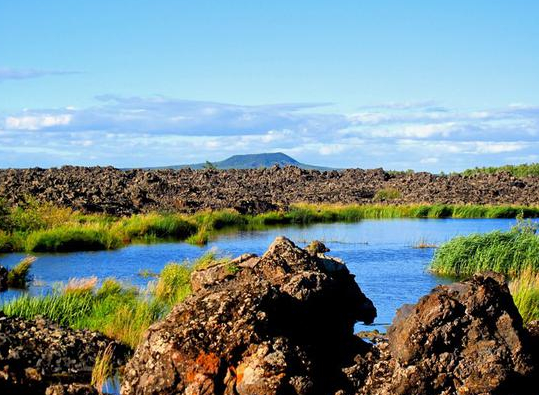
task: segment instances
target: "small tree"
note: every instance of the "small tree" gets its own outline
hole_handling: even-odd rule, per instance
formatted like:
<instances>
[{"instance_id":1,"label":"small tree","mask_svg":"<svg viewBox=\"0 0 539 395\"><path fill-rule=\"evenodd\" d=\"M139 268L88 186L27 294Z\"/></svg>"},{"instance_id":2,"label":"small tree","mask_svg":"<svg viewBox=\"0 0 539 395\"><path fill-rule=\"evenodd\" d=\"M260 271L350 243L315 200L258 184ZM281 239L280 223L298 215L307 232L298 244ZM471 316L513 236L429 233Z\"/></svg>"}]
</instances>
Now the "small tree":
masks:
<instances>
[{"instance_id":1,"label":"small tree","mask_svg":"<svg viewBox=\"0 0 539 395\"><path fill-rule=\"evenodd\" d=\"M206 161L203 167L205 168L203 169L217 169L217 168L212 162L208 161Z\"/></svg>"}]
</instances>

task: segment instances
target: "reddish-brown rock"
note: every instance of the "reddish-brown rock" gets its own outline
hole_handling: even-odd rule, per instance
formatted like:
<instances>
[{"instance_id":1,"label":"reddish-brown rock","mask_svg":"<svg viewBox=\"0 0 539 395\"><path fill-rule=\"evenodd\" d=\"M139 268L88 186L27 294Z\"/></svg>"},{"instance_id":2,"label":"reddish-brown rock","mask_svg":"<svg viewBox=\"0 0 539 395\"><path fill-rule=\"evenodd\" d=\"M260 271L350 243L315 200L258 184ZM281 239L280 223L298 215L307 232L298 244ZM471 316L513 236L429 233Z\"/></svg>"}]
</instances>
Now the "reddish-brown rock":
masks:
<instances>
[{"instance_id":1,"label":"reddish-brown rock","mask_svg":"<svg viewBox=\"0 0 539 395\"><path fill-rule=\"evenodd\" d=\"M401 308L388 332L388 341L380 343L366 358L358 357L358 364L346 371L355 381L358 393L386 395L393 394L478 394L530 394L535 392L533 385L539 376L532 360L529 334L523 327L522 322L504 280L498 274L475 275L471 280L436 288L415 305Z\"/></svg>"}]
</instances>

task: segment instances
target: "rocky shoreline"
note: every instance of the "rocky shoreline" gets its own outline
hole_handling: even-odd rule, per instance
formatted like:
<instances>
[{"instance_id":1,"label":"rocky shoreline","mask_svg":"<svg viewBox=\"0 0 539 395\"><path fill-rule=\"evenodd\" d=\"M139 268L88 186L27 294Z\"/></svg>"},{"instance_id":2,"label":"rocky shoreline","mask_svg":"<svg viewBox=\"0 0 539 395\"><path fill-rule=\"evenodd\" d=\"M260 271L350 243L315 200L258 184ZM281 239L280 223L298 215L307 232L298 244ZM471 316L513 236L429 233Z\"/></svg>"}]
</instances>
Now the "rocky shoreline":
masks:
<instances>
[{"instance_id":1,"label":"rocky shoreline","mask_svg":"<svg viewBox=\"0 0 539 395\"><path fill-rule=\"evenodd\" d=\"M162 320L152 325L123 370L121 393L127 395L203 394L208 395L303 395L476 394L529 394L539 376L539 322L524 327L503 277L494 273L481 274L462 282L437 287L413 305L405 305L398 312L386 336L377 334L370 342L353 333L355 322L372 323L376 316L376 308L363 292L343 262L327 255L328 250L321 242L314 242L303 250L284 237L278 237L261 257L248 253L227 262L220 261L191 273L192 294L176 307ZM98 351L111 341L96 333L59 328L42 320L28 321L17 318L0 317L0 393L95 394L85 379ZM126 351L118 344L119 364Z\"/></svg>"},{"instance_id":2,"label":"rocky shoreline","mask_svg":"<svg viewBox=\"0 0 539 395\"><path fill-rule=\"evenodd\" d=\"M399 191L389 200L393 204L435 203L446 204L500 204L539 205L539 177L517 178L507 173L489 174L479 174L467 177L460 175L435 175L427 173L392 173L379 169L370 170L352 169L340 171L328 171L306 170L295 167L278 167L250 170L121 170L110 167L67 167L44 169L14 169L0 170L0 197L13 204L23 201L26 196L32 196L39 200L88 212L104 212L117 215L124 215L155 210L171 210L190 213L204 209L234 208L243 213L257 213L286 208L291 204L300 202L317 204L328 203L350 204L389 202L376 192L382 190Z\"/></svg>"}]
</instances>

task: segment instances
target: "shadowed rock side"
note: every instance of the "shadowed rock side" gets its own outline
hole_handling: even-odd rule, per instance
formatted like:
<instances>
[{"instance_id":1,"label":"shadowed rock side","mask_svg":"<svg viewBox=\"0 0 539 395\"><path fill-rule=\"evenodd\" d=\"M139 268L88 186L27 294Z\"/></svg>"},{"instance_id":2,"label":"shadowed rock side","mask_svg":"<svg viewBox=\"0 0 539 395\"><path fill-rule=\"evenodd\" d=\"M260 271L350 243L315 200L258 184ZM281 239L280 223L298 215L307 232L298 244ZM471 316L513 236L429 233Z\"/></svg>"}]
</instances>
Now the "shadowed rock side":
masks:
<instances>
[{"instance_id":1,"label":"shadowed rock side","mask_svg":"<svg viewBox=\"0 0 539 395\"><path fill-rule=\"evenodd\" d=\"M415 305L406 305L399 310L388 332L388 341L382 341L365 356L357 356L357 364L345 369L360 395L421 394L525 394L537 393L538 364L532 361L530 334L523 328L522 322L504 281L498 274L475 275L471 280L446 286L439 286Z\"/></svg>"},{"instance_id":2,"label":"shadowed rock side","mask_svg":"<svg viewBox=\"0 0 539 395\"><path fill-rule=\"evenodd\" d=\"M20 202L28 195L44 201L89 212L105 212L117 215L123 215L153 210L169 210L192 212L203 209L235 208L242 213L259 213L286 207L293 203L304 202L317 204L324 203L371 203L375 201L376 192L382 189L396 189L400 195L390 203L500 204L539 205L539 177L517 178L507 173L493 174L479 174L468 178L459 175L441 176L424 173L404 173L392 174L379 169L370 170L352 169L337 171L306 170L295 167L219 171L215 170L134 170L124 171L108 167L73 167L68 166L56 169L18 169L0 170L0 196L13 204Z\"/></svg>"},{"instance_id":3,"label":"shadowed rock side","mask_svg":"<svg viewBox=\"0 0 539 395\"><path fill-rule=\"evenodd\" d=\"M173 309L164 321L155 324L148 330L143 341L126 367L122 394L231 394L248 395L293 394L328 394L349 386L341 367L352 363L353 356L367 349L368 345L352 334L355 321L372 322L377 313L372 303L361 291L344 264L317 251L326 249L321 246L308 252L297 247L287 238L277 238L262 257L244 255L230 262L219 264L193 274L192 283L194 294Z\"/></svg>"},{"instance_id":4,"label":"shadowed rock side","mask_svg":"<svg viewBox=\"0 0 539 395\"><path fill-rule=\"evenodd\" d=\"M6 317L0 312L0 394L55 394L59 395L68 394L89 394L96 393L95 389L89 385L91 373L98 352L104 350L111 342L114 346L115 366L125 363L127 348L99 333L85 330L73 330L57 326L41 319L33 320L25 320L20 318Z\"/></svg>"}]
</instances>

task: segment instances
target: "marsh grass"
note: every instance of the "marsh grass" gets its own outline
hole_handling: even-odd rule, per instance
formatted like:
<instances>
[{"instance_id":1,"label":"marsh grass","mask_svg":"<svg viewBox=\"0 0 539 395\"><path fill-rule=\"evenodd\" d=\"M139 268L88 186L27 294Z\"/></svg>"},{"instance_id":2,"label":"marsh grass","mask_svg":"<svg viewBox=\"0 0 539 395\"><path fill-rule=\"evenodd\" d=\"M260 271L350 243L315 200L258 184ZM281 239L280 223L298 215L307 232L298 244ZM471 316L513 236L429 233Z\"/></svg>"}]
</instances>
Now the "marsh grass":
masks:
<instances>
[{"instance_id":1,"label":"marsh grass","mask_svg":"<svg viewBox=\"0 0 539 395\"><path fill-rule=\"evenodd\" d=\"M81 278L71 278L67 283L63 289L64 294L75 293L84 293L93 291L97 287L98 280L96 276Z\"/></svg>"},{"instance_id":2,"label":"marsh grass","mask_svg":"<svg viewBox=\"0 0 539 395\"><path fill-rule=\"evenodd\" d=\"M539 273L527 268L522 274L509 283L509 287L514 301L520 313L525 324L534 320L539 320Z\"/></svg>"},{"instance_id":3,"label":"marsh grass","mask_svg":"<svg viewBox=\"0 0 539 395\"><path fill-rule=\"evenodd\" d=\"M150 285L144 290L126 286L113 279L107 279L99 286L96 277L72 279L65 285L56 287L52 293L44 296L30 296L26 294L1 306L6 315L31 319L41 316L63 325L79 329L97 330L134 348L138 345L148 327L167 313L173 305L182 301L191 292L190 283L190 275L195 265L215 259L215 255L206 255L196 262L170 263L165 266L154 286Z\"/></svg>"},{"instance_id":4,"label":"marsh grass","mask_svg":"<svg viewBox=\"0 0 539 395\"><path fill-rule=\"evenodd\" d=\"M62 252L103 250L118 248L122 244L119 237L108 229L100 226L62 226L57 228L34 231L27 236L25 246L26 251L39 252Z\"/></svg>"},{"instance_id":5,"label":"marsh grass","mask_svg":"<svg viewBox=\"0 0 539 395\"><path fill-rule=\"evenodd\" d=\"M168 263L162 271L158 279L155 289L155 296L157 300L169 305L173 305L181 301L191 293L190 279L191 269L186 265L175 263Z\"/></svg>"},{"instance_id":6,"label":"marsh grass","mask_svg":"<svg viewBox=\"0 0 539 395\"><path fill-rule=\"evenodd\" d=\"M521 222L510 231L506 232L496 231L484 234L475 234L457 237L442 245L436 252L429 269L436 274L448 276L465 277L481 271L494 271L514 277L519 275L526 270L539 271L539 236L535 234L534 224Z\"/></svg>"},{"instance_id":7,"label":"marsh grass","mask_svg":"<svg viewBox=\"0 0 539 395\"><path fill-rule=\"evenodd\" d=\"M434 243L430 242L426 239L424 238L422 238L412 245L413 248L418 249L428 249L437 248L438 246Z\"/></svg>"},{"instance_id":8,"label":"marsh grass","mask_svg":"<svg viewBox=\"0 0 539 395\"><path fill-rule=\"evenodd\" d=\"M169 238L176 239L184 239L194 234L197 230L196 225L186 219L184 216L176 214L159 214L154 213L150 214L142 214L134 215L128 218L120 220L118 223L113 225L113 229L115 233L124 236L124 239L130 240L157 239L165 239Z\"/></svg>"}]
</instances>

